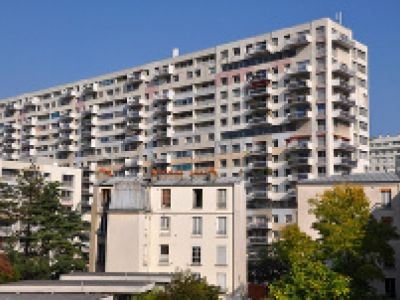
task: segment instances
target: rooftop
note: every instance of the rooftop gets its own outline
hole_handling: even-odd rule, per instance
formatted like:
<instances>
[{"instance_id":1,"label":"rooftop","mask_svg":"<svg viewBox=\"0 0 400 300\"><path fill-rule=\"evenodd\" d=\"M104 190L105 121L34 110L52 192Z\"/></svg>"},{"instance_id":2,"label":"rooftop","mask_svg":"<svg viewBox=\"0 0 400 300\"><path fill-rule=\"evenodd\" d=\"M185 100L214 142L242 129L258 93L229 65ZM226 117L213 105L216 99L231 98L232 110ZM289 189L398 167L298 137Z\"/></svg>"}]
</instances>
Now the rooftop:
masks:
<instances>
[{"instance_id":1,"label":"rooftop","mask_svg":"<svg viewBox=\"0 0 400 300\"><path fill-rule=\"evenodd\" d=\"M394 173L365 173L345 175L337 175L315 179L304 180L299 182L299 184L304 185L320 184L343 183L389 183L387 182L396 183L396 182L400 183L400 175L393 172Z\"/></svg>"}]
</instances>

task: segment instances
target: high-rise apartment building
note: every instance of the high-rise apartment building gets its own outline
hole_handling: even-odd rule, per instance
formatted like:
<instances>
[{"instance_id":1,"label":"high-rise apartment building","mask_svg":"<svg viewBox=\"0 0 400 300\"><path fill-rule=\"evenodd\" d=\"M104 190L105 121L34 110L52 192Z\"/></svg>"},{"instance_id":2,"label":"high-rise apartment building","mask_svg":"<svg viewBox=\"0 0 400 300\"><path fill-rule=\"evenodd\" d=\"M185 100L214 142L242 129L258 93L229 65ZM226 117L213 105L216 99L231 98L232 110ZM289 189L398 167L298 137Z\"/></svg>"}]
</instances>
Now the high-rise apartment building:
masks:
<instances>
[{"instance_id":1,"label":"high-rise apartment building","mask_svg":"<svg viewBox=\"0 0 400 300\"><path fill-rule=\"evenodd\" d=\"M59 166L74 166L83 168L82 195L82 209L88 213L92 200L94 183L98 175L148 177L153 170L217 170L220 176L242 176L246 179L249 235L255 237L249 248L250 253L258 246L263 247L277 234L281 225L295 221L296 198L294 186L297 180L345 173L366 171L368 167L369 112L368 107L368 70L367 47L354 39L351 30L329 19L321 19L304 24L248 38L180 56L175 50L173 57L105 75L4 99L0 105L0 151L3 159L16 160L32 156L52 158ZM271 228L265 225L265 219L274 221Z\"/></svg>"},{"instance_id":2,"label":"high-rise apartment building","mask_svg":"<svg viewBox=\"0 0 400 300\"><path fill-rule=\"evenodd\" d=\"M370 139L370 172L396 172L396 157L400 157L400 136L380 136Z\"/></svg>"}]
</instances>

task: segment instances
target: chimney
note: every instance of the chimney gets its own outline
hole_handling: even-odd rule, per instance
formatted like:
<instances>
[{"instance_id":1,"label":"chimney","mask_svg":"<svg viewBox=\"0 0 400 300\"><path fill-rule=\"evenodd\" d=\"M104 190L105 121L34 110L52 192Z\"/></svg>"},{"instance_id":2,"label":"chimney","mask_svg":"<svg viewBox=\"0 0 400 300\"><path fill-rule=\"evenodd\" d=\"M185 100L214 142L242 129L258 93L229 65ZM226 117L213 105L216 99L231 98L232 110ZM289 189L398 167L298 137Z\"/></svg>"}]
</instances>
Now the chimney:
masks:
<instances>
[{"instance_id":1,"label":"chimney","mask_svg":"<svg viewBox=\"0 0 400 300\"><path fill-rule=\"evenodd\" d=\"M174 58L179 56L179 48L173 48L172 51L172 57Z\"/></svg>"}]
</instances>

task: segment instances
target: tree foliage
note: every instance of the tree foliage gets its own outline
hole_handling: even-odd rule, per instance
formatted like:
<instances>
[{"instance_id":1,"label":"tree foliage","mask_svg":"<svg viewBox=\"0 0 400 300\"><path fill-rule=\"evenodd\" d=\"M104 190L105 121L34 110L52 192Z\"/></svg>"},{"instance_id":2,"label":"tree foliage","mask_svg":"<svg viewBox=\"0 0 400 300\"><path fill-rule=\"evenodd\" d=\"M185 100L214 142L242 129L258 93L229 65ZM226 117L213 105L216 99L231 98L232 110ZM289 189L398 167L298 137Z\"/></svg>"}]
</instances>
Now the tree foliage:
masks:
<instances>
[{"instance_id":1,"label":"tree foliage","mask_svg":"<svg viewBox=\"0 0 400 300\"><path fill-rule=\"evenodd\" d=\"M199 300L217 300L220 291L218 287L208 284L205 278L198 278L193 274L188 271L183 272L178 272L174 274L171 283L166 286L165 289L155 289L148 293L138 298L144 300L173 300L177 299L184 300L190 300L194 299Z\"/></svg>"},{"instance_id":2,"label":"tree foliage","mask_svg":"<svg viewBox=\"0 0 400 300\"><path fill-rule=\"evenodd\" d=\"M60 200L59 183L46 181L33 164L28 170L24 170L18 177L15 187L3 183L0 187L0 224L11 226L10 234L6 241L5 249L19 279L51 279L56 278L62 273L67 273L74 270L84 270L86 265L81 252L81 238L87 228L81 219L79 212L70 209L61 204Z\"/></svg>"},{"instance_id":3,"label":"tree foliage","mask_svg":"<svg viewBox=\"0 0 400 300\"><path fill-rule=\"evenodd\" d=\"M278 258L289 267L289 271L270 285L270 295L272 299L368 299L374 296L374 291L370 285L371 280L383 280L383 274L380 267L382 263L394 263L394 251L388 241L399 238L395 228L374 218L371 214L368 200L362 188L354 186L344 185L346 186L337 186L330 190L325 191L321 196L309 200L311 207L310 211L317 218L312 227L319 233L319 239L313 240L295 226L289 226L283 230L282 240L276 243L275 247Z\"/></svg>"}]
</instances>

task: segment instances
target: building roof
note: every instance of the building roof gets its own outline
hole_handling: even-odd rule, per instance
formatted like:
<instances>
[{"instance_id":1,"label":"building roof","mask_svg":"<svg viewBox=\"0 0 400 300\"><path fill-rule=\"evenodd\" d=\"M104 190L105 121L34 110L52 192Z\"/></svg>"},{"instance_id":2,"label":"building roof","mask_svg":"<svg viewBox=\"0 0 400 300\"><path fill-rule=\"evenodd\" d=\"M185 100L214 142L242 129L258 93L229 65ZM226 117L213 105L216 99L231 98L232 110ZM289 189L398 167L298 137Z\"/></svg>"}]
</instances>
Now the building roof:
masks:
<instances>
[{"instance_id":1,"label":"building roof","mask_svg":"<svg viewBox=\"0 0 400 300\"><path fill-rule=\"evenodd\" d=\"M396 182L400 183L400 175L395 173L360 173L358 174L340 175L336 175L332 176L319 178L315 179L303 180L297 183L301 185L324 184L345 183L396 183Z\"/></svg>"}]
</instances>

